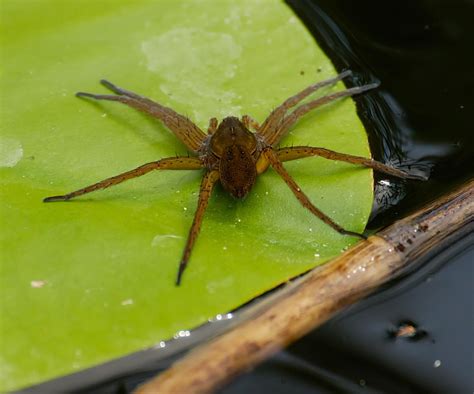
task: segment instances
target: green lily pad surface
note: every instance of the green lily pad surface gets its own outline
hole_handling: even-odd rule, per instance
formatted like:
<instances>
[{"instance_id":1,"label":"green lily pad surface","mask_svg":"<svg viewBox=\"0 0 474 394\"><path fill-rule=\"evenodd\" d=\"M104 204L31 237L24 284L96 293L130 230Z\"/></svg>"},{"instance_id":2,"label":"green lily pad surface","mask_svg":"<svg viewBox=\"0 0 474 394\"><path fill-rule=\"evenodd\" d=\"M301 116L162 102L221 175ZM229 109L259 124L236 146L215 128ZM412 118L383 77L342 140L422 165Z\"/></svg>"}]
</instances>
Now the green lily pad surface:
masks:
<instances>
[{"instance_id":1,"label":"green lily pad surface","mask_svg":"<svg viewBox=\"0 0 474 394\"><path fill-rule=\"evenodd\" d=\"M197 202L201 171L158 171L109 189L90 194L75 201L43 204L43 197L62 194L159 158L187 154L185 147L159 122L118 103L82 101L74 96L75 91L107 92L98 82L102 77L190 116L205 131L209 118L249 114L261 123L276 105L311 83L336 75L336 71L298 19L283 2L271 0L155 0L151 1L119 0L2 0L1 7L2 28L0 170L1 215L1 320L0 391L10 390L35 384L141 350L172 337L176 332L194 328L340 253L357 239L338 235L301 206L283 181L271 169L258 178L255 188L243 202L232 199L218 186L212 196L195 249L180 287L174 285L179 261ZM316 205L347 229L362 232L373 202L371 171L315 157L288 163L286 168ZM366 135L350 98L320 108L299 121L281 145L314 145L369 157Z\"/></svg>"}]
</instances>

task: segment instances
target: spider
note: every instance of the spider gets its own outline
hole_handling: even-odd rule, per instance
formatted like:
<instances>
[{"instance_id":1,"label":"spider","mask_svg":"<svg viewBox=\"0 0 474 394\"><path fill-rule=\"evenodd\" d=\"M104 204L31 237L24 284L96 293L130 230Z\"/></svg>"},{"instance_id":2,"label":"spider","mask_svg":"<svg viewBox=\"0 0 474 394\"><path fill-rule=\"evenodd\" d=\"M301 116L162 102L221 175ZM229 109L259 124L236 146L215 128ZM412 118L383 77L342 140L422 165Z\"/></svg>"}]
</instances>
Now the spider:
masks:
<instances>
[{"instance_id":1,"label":"spider","mask_svg":"<svg viewBox=\"0 0 474 394\"><path fill-rule=\"evenodd\" d=\"M313 214L340 234L361 238L366 236L343 228L315 206L297 184L283 166L283 162L314 156L356 164L393 176L406 179L424 179L420 176L413 175L371 159L333 151L320 147L300 146L276 148L280 141L294 124L304 115L315 108L339 98L351 96L376 88L378 84L374 83L335 92L302 104L301 101L320 88L326 86L330 86L351 75L351 71L347 70L334 77L309 86L285 101L273 110L261 125L246 114L240 119L231 116L225 118L219 123L215 117L210 119L207 134L186 117L169 108L137 94L119 87L105 80L101 80L102 84L116 95L108 95L79 92L75 96L101 100L116 101L134 108L160 120L196 156L186 157L170 157L144 164L136 168L64 195L46 197L43 202L65 201L100 189L104 189L143 175L155 170L205 170L201 183L197 207L178 269L176 285L180 285L182 277L198 235L206 208L214 186L219 181L224 189L237 199L241 199L249 193L257 178L271 166L286 183L300 203Z\"/></svg>"}]
</instances>

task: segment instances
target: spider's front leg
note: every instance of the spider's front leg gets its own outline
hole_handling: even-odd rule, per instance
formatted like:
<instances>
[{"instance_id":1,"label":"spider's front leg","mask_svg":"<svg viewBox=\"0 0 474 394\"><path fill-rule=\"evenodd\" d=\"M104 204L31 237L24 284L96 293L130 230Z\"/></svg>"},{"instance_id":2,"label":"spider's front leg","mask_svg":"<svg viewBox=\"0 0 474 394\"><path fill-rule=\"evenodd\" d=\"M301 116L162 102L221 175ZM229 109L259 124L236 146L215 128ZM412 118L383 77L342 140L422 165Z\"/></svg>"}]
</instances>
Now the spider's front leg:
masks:
<instances>
[{"instance_id":1,"label":"spider's front leg","mask_svg":"<svg viewBox=\"0 0 474 394\"><path fill-rule=\"evenodd\" d=\"M258 132L260 128L260 126L258 122L250 116L248 115L243 115L241 119L242 122L247 129L252 129Z\"/></svg>"},{"instance_id":2,"label":"spider's front leg","mask_svg":"<svg viewBox=\"0 0 474 394\"><path fill-rule=\"evenodd\" d=\"M285 116L286 112L314 92L323 87L333 85L352 74L351 70L347 70L334 77L311 85L284 101L283 103L273 110L263 123L259 129L259 133L268 144L272 145L279 141L272 142L273 138Z\"/></svg>"},{"instance_id":3,"label":"spider's front leg","mask_svg":"<svg viewBox=\"0 0 474 394\"><path fill-rule=\"evenodd\" d=\"M208 134L210 135L214 134L217 130L218 126L218 122L217 118L213 117L214 118L210 118L208 128Z\"/></svg>"},{"instance_id":4,"label":"spider's front leg","mask_svg":"<svg viewBox=\"0 0 474 394\"><path fill-rule=\"evenodd\" d=\"M378 82L366 85L354 87L345 90L332 93L301 105L292 112L281 119L279 123L272 131L267 133L264 137L265 140L269 145L274 146L285 136L290 128L302 117L309 112L323 105L338 99L352 96L360 94L373 89L379 86Z\"/></svg>"},{"instance_id":5,"label":"spider's front leg","mask_svg":"<svg viewBox=\"0 0 474 394\"><path fill-rule=\"evenodd\" d=\"M95 99L120 102L126 105L136 109L158 119L169 129L192 151L198 152L206 138L206 136L202 130L186 117L178 113L171 109L149 99L132 92L119 87L106 80L100 80L103 85L118 95L113 95L95 94L82 92L78 92L75 96Z\"/></svg>"}]
</instances>

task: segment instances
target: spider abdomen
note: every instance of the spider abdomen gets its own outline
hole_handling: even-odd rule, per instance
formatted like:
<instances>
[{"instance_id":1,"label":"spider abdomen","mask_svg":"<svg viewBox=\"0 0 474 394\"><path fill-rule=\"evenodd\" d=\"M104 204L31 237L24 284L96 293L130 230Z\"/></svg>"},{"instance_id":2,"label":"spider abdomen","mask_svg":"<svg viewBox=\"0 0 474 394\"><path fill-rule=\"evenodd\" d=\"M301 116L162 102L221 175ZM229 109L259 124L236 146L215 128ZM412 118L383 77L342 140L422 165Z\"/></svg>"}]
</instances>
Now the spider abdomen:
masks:
<instances>
[{"instance_id":1,"label":"spider abdomen","mask_svg":"<svg viewBox=\"0 0 474 394\"><path fill-rule=\"evenodd\" d=\"M219 163L220 180L223 187L227 191L233 196L237 198L242 198L246 196L251 189L255 181L257 173L254 159L245 147L237 144L235 144L225 147Z\"/></svg>"}]
</instances>

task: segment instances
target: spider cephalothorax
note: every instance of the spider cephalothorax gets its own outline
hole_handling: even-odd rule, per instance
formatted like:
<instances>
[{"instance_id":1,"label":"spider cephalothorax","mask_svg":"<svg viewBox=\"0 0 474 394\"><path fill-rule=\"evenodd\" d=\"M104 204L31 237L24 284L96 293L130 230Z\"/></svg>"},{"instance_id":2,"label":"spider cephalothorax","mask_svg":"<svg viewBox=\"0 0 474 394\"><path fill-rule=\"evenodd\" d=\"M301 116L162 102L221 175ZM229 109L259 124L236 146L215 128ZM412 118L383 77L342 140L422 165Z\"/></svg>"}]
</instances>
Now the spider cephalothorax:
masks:
<instances>
[{"instance_id":1,"label":"spider cephalothorax","mask_svg":"<svg viewBox=\"0 0 474 394\"><path fill-rule=\"evenodd\" d=\"M215 183L219 180L225 190L238 199L248 194L255 182L257 176L265 171L270 166L281 176L304 207L336 231L342 234L364 238L363 235L344 229L316 207L302 191L285 169L282 162L313 156L319 156L332 160L338 160L368 167L392 176L409 179L425 179L421 176L409 174L371 159L337 152L318 147L300 146L288 148L277 148L278 143L296 121L314 108L339 98L351 96L375 88L378 84L370 84L335 92L300 105L300 102L321 87L333 84L352 74L348 70L337 76L310 86L285 101L270 113L261 126L246 114L241 120L235 117L227 117L219 123L214 117L210 121L207 135L197 126L187 118L171 109L142 96L119 87L105 80L100 82L117 95L104 95L79 92L77 96L101 100L118 101L158 119L180 139L195 156L189 157L170 157L142 165L134 169L64 195L45 198L45 202L70 200L75 197L112 186L155 170L171 169L176 170L189 170L206 169L201 184L197 208L180 263L176 283L179 285L201 226L202 219ZM251 133L250 128L256 131Z\"/></svg>"}]
</instances>

